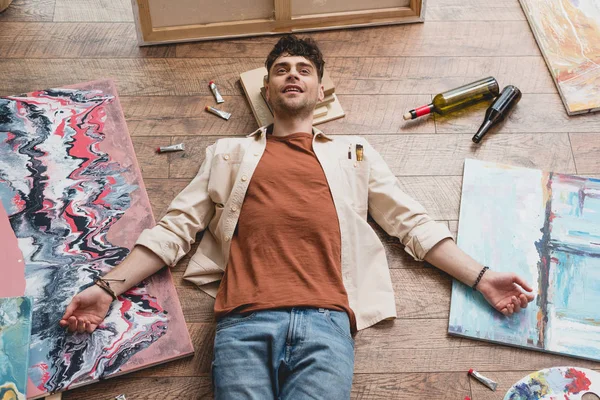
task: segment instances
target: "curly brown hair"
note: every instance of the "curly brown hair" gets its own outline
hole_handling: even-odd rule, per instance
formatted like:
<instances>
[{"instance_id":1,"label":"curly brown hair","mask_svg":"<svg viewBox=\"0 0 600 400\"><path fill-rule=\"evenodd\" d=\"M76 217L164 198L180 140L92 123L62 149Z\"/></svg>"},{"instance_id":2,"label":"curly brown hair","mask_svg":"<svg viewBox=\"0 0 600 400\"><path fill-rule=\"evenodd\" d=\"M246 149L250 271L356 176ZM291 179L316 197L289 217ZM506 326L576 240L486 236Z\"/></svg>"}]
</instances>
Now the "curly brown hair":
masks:
<instances>
[{"instance_id":1,"label":"curly brown hair","mask_svg":"<svg viewBox=\"0 0 600 400\"><path fill-rule=\"evenodd\" d=\"M316 67L319 80L320 83L323 77L324 65L323 56L316 42L311 37L303 38L299 38L291 34L289 34L284 36L277 42L265 61L265 65L269 74L270 74L270 70L276 59L284 55L295 56L301 56L311 61Z\"/></svg>"}]
</instances>

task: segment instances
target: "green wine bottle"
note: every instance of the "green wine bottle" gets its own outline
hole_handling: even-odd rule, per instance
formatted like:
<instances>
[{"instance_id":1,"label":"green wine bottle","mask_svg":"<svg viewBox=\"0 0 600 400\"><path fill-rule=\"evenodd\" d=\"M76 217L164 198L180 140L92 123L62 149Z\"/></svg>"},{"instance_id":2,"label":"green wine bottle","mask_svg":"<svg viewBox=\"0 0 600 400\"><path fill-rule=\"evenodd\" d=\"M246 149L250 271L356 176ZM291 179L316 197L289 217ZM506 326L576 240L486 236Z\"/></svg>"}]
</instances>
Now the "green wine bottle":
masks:
<instances>
[{"instance_id":1,"label":"green wine bottle","mask_svg":"<svg viewBox=\"0 0 600 400\"><path fill-rule=\"evenodd\" d=\"M488 77L436 95L430 104L411 110L403 116L404 120L410 120L434 112L443 115L455 110L463 108L476 103L496 97L499 93L499 85L495 78Z\"/></svg>"}]
</instances>

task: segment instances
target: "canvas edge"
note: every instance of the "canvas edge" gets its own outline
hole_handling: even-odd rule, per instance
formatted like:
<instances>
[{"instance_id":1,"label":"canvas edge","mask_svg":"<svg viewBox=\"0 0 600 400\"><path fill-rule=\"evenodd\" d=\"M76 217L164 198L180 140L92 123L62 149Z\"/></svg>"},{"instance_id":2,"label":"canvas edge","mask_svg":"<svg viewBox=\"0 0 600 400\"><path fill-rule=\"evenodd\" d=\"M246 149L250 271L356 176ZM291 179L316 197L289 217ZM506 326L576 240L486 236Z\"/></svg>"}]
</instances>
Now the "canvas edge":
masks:
<instances>
[{"instance_id":1,"label":"canvas edge","mask_svg":"<svg viewBox=\"0 0 600 400\"><path fill-rule=\"evenodd\" d=\"M543 46L540 45L540 34L534 24L530 19L531 13L526 3L531 0L519 0L519 4L520 4L531 31L534 37L538 48L543 58L549 73L554 83L562 102L568 116L590 113L600 111L600 103L597 108L573 109L571 106L563 91L560 83L552 71L552 65Z\"/></svg>"}]
</instances>

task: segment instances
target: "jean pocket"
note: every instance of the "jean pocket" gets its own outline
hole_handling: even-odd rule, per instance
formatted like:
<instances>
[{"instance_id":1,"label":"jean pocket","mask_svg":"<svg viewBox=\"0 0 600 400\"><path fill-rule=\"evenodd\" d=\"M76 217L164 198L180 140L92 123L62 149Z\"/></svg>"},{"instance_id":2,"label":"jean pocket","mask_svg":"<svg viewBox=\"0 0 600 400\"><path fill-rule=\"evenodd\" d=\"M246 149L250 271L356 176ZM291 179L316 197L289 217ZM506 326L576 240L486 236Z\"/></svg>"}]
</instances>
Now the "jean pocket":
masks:
<instances>
[{"instance_id":1,"label":"jean pocket","mask_svg":"<svg viewBox=\"0 0 600 400\"><path fill-rule=\"evenodd\" d=\"M244 314L236 313L227 315L218 319L216 326L216 332L226 328L234 326L247 321L252 320L256 316L256 312L251 312L249 313L242 313Z\"/></svg>"},{"instance_id":2,"label":"jean pocket","mask_svg":"<svg viewBox=\"0 0 600 400\"><path fill-rule=\"evenodd\" d=\"M325 313L326 318L330 325L333 329L335 331L344 338L350 341L354 348L354 340L351 335L350 330L350 326L349 319L346 313L344 312L326 310Z\"/></svg>"}]
</instances>

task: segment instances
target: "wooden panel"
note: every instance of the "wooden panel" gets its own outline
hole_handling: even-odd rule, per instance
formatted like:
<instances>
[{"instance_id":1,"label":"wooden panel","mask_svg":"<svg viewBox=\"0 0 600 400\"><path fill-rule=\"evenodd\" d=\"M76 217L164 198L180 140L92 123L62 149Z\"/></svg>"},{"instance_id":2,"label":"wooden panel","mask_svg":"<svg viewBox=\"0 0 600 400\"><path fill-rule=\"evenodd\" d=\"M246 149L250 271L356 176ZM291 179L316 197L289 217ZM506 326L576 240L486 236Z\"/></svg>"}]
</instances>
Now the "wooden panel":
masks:
<instances>
[{"instance_id":1,"label":"wooden panel","mask_svg":"<svg viewBox=\"0 0 600 400\"><path fill-rule=\"evenodd\" d=\"M358 332L355 338L356 345L355 356L355 374L397 374L412 373L419 374L442 373L456 373L465 374L472 367L494 378L498 376L487 371L500 371L504 370L523 371L521 377L531 371L558 365L572 365L575 361L578 366L585 368L598 368L594 362L574 359L566 357L450 336L446 333L447 327L447 319L398 319L391 321L384 321L370 328ZM210 363L212 358L214 335L214 323L206 324L188 324L192 340L197 350L194 357L171 362L128 375L128 381L144 378L153 378L204 377L210 375ZM511 386L514 381L507 379ZM115 378L107 382L119 379Z\"/></svg>"},{"instance_id":2,"label":"wooden panel","mask_svg":"<svg viewBox=\"0 0 600 400\"><path fill-rule=\"evenodd\" d=\"M173 136L190 135L208 135L223 136L250 133L258 127L244 96L225 96L225 104L233 113L232 117L226 121L204 111L204 106L214 104L214 97L210 96L199 96L121 97L121 101L131 135ZM320 126L327 134L380 134L435 133L434 118L423 118L412 121L404 121L401 114L415 106L428 103L432 97L428 95L375 95L371 96L353 95L343 95L338 97L346 113L346 117Z\"/></svg>"},{"instance_id":3,"label":"wooden panel","mask_svg":"<svg viewBox=\"0 0 600 400\"><path fill-rule=\"evenodd\" d=\"M4 12L0 13L0 22L7 21L17 22L18 21L52 21L54 10L55 0L14 0L8 8Z\"/></svg>"},{"instance_id":4,"label":"wooden panel","mask_svg":"<svg viewBox=\"0 0 600 400\"><path fill-rule=\"evenodd\" d=\"M371 10L399 7L406 7L410 6L410 0L372 0L367 3L361 0L291 0L292 16L335 13L354 11Z\"/></svg>"},{"instance_id":5,"label":"wooden panel","mask_svg":"<svg viewBox=\"0 0 600 400\"><path fill-rule=\"evenodd\" d=\"M377 27L352 31L341 30L311 33L306 35L315 39L326 58L335 57L377 56L382 57L417 56L488 56L492 57L505 56L528 56L541 55L535 41L531 35L527 21L506 21L494 22L487 21L461 22L428 22L424 24L415 24ZM266 57L278 39L269 37L257 39L242 39L177 45L177 56L182 57L230 57L233 51L241 57ZM464 37L470 37L469 43L464 41ZM513 45L517 40L520 46Z\"/></svg>"},{"instance_id":6,"label":"wooden panel","mask_svg":"<svg viewBox=\"0 0 600 400\"><path fill-rule=\"evenodd\" d=\"M118 58L149 57L169 57L174 55L175 48L164 45L147 48L140 48L137 43L135 29L131 23L108 23L104 24L90 23L16 23L0 22L0 53L3 58L71 58L75 57L86 58Z\"/></svg>"},{"instance_id":7,"label":"wooden panel","mask_svg":"<svg viewBox=\"0 0 600 400\"><path fill-rule=\"evenodd\" d=\"M200 11L195 2L190 2L186 9L181 8L175 13L159 0L137 0L138 7L134 12L136 22L142 33L141 40L146 44L219 38L229 38L243 36L260 35L308 30L373 25L415 22L422 21L420 16L422 0L411 0L408 7L401 7L377 9L368 9L361 11L351 11L347 5L339 12L291 18L291 6L288 0L275 0L271 4L275 19L265 11L265 6L268 2L263 0L262 6L241 14L232 15L227 8L222 11L227 15L218 15L214 19L211 11L211 19L200 19L188 17L197 15Z\"/></svg>"},{"instance_id":8,"label":"wooden panel","mask_svg":"<svg viewBox=\"0 0 600 400\"><path fill-rule=\"evenodd\" d=\"M195 135L233 136L252 133L258 128L257 124L249 109L246 99L241 96L224 96L226 107L218 107L232 111L232 117L227 121L212 114L208 113L204 110L205 105L214 105L214 98L208 97L168 96L170 97L121 97L123 109L126 115L129 131L132 136L144 135L155 136L186 136Z\"/></svg>"},{"instance_id":9,"label":"wooden panel","mask_svg":"<svg viewBox=\"0 0 600 400\"><path fill-rule=\"evenodd\" d=\"M154 28L201 24L209 24L213 23L259 19L267 19L272 18L274 10L273 0L254 0L250 2L246 0L229 0L223 3L219 2L192 0L178 0L175 8L173 2L168 0L149 0L148 3L152 19L152 24Z\"/></svg>"},{"instance_id":10,"label":"wooden panel","mask_svg":"<svg viewBox=\"0 0 600 400\"><path fill-rule=\"evenodd\" d=\"M156 222L166 213L167 208L176 195L184 189L188 184L190 180L186 179L164 179L146 178L144 181Z\"/></svg>"},{"instance_id":11,"label":"wooden panel","mask_svg":"<svg viewBox=\"0 0 600 400\"><path fill-rule=\"evenodd\" d=\"M116 82L120 95L150 96L155 95L211 95L206 82L217 78L222 95L242 95L239 79L240 73L264 65L264 58L254 59L220 58L214 59L78 59L44 60L30 59L10 60L0 59L0 67L5 77L0 90L0 95L11 95L42 88L58 86L93 80L106 75L107 70ZM331 78L336 84L336 94L434 94L492 74L501 82L510 82L526 93L554 93L555 89L541 57L476 57L454 58L450 57L380 58L327 58Z\"/></svg>"},{"instance_id":12,"label":"wooden panel","mask_svg":"<svg viewBox=\"0 0 600 400\"><path fill-rule=\"evenodd\" d=\"M532 168L536 168L566 173L575 173L575 168L567 134L550 134L546 135L530 134L514 134L506 135L498 134L488 137L483 145L474 145L471 140L471 135L370 135L366 137L370 144L379 151L396 176L462 175L465 157ZM204 156L204 149L218 138L206 136L204 137L180 137L190 149L183 154L173 154L170 178L192 178L196 173ZM445 220L451 215L439 215Z\"/></svg>"},{"instance_id":13,"label":"wooden panel","mask_svg":"<svg viewBox=\"0 0 600 400\"><path fill-rule=\"evenodd\" d=\"M399 136L373 135L367 137L370 143L379 151L394 173L399 176L440 175L462 175L463 167L465 158L470 158L503 163L512 165L571 173L575 171L575 167L569 146L568 134L549 134L545 135L531 134L519 134L503 135L499 134L488 137L483 145L474 145L471 140L472 135L439 135L405 135Z\"/></svg>"},{"instance_id":14,"label":"wooden panel","mask_svg":"<svg viewBox=\"0 0 600 400\"><path fill-rule=\"evenodd\" d=\"M131 2L124 0L56 0L56 4L53 22L133 22L133 16Z\"/></svg>"},{"instance_id":15,"label":"wooden panel","mask_svg":"<svg viewBox=\"0 0 600 400\"><path fill-rule=\"evenodd\" d=\"M327 60L332 79L336 82L336 94L358 94L436 94L489 75L493 76L503 85L510 83L520 88L523 93L557 93L542 57L433 57L385 58L381 57L371 58L331 58Z\"/></svg>"},{"instance_id":16,"label":"wooden panel","mask_svg":"<svg viewBox=\"0 0 600 400\"><path fill-rule=\"evenodd\" d=\"M380 399L407 400L424 399L447 400L454 400L461 399L470 394L470 390L468 376L464 373L408 373L396 374L384 373L380 374L356 373L354 375L351 399L370 400Z\"/></svg>"},{"instance_id":17,"label":"wooden panel","mask_svg":"<svg viewBox=\"0 0 600 400\"><path fill-rule=\"evenodd\" d=\"M596 113L569 117L566 112L558 94L525 94L507 119L497 128L493 129L488 135L492 135L499 132L504 133L527 132L547 133L556 132L600 132L600 114ZM435 116L436 132L441 133L475 133L482 122L485 111L491 102L485 102L451 114L447 116Z\"/></svg>"},{"instance_id":18,"label":"wooden panel","mask_svg":"<svg viewBox=\"0 0 600 400\"><path fill-rule=\"evenodd\" d=\"M403 176L398 179L402 190L423 205L432 218L438 220L451 220L458 219L461 193L462 180L462 176L439 176L407 177Z\"/></svg>"},{"instance_id":19,"label":"wooden panel","mask_svg":"<svg viewBox=\"0 0 600 400\"><path fill-rule=\"evenodd\" d=\"M121 394L125 394L128 400L144 399L149 400L182 399L202 399L209 400L213 399L212 382L210 376L189 378L191 377L172 378L168 377L156 378L132 378L128 375L111 379L78 389L68 391L63 393L63 400L105 400L112 399Z\"/></svg>"},{"instance_id":20,"label":"wooden panel","mask_svg":"<svg viewBox=\"0 0 600 400\"><path fill-rule=\"evenodd\" d=\"M569 135L571 141L573 154L575 158L575 162L577 169L577 173L583 175L600 174L600 134L584 133L572 133Z\"/></svg>"},{"instance_id":21,"label":"wooden panel","mask_svg":"<svg viewBox=\"0 0 600 400\"><path fill-rule=\"evenodd\" d=\"M427 398L431 395L437 400L455 400L469 394L469 383L466 373L449 373L437 374L409 373L407 374L355 374L351 396L351 399L371 400L378 399L410 400ZM212 387L210 376L195 377L161 378L133 378L126 376L99 383L87 388L65 392L63 399L106 400L122 393L126 394L128 399L153 399L160 400L169 398L186 399L213 399Z\"/></svg>"},{"instance_id":22,"label":"wooden panel","mask_svg":"<svg viewBox=\"0 0 600 400\"><path fill-rule=\"evenodd\" d=\"M139 166L141 170L144 179L153 178L167 178L169 173L169 169L168 154L157 154L156 151L157 147L170 145L170 138L152 137L136 137L132 139Z\"/></svg>"},{"instance_id":23,"label":"wooden panel","mask_svg":"<svg viewBox=\"0 0 600 400\"><path fill-rule=\"evenodd\" d=\"M425 20L428 22L441 20L448 21L504 21L525 20L525 17L519 4L518 0L505 0L501 1L493 0L436 0L427 3Z\"/></svg>"},{"instance_id":24,"label":"wooden panel","mask_svg":"<svg viewBox=\"0 0 600 400\"><path fill-rule=\"evenodd\" d=\"M292 16L292 0L274 0L275 16L275 20L291 20Z\"/></svg>"}]
</instances>

